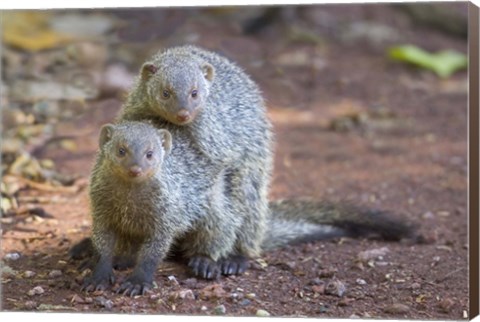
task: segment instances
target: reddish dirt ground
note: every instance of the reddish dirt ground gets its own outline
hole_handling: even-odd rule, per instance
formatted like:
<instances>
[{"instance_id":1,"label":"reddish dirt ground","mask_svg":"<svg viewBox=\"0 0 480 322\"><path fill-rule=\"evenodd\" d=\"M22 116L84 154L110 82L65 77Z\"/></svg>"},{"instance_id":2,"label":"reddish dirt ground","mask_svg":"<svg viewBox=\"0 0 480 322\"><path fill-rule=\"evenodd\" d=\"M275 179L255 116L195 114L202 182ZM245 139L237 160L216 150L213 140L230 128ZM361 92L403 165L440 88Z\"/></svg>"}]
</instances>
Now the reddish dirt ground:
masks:
<instances>
[{"instance_id":1,"label":"reddish dirt ground","mask_svg":"<svg viewBox=\"0 0 480 322\"><path fill-rule=\"evenodd\" d=\"M168 15L163 21L149 19L154 13L143 11L110 12L131 23L140 17L150 23L118 33L138 53L137 62L128 68L135 73L141 61L156 49L196 39L196 43L221 53L236 61L257 81L264 92L276 135L275 171L271 188L271 198L306 198L350 201L363 206L388 210L417 223L426 243L400 242L396 243L362 239L343 239L292 246L263 254L244 275L211 281L193 279L183 265L167 261L158 268L155 278L157 287L145 296L131 298L108 291L88 294L80 292L82 275L76 268L78 263L68 259L67 250L89 233L91 221L88 210L87 181L97 146L98 131L101 124L112 121L121 106L118 96L106 95L88 102L84 112L73 119L57 123L55 135L72 137L77 147L75 151L62 149L52 144L36 151L36 157L54 159L58 172L76 175L77 179L72 187L52 190L24 189L19 195L25 204L37 206L52 216L16 215L2 225L2 254L20 253L18 260L3 260L15 273L2 275L2 309L8 311L106 312L166 314L255 316L260 308L273 316L406 318L417 319L464 319L468 311L467 166L467 71L443 80L428 72L386 60L385 47L400 42L420 45L429 50L452 48L466 53L467 41L413 23L404 15L388 6L324 6L292 11L288 19L317 35L318 39L291 35L284 17L255 36L244 35L228 13L189 11ZM395 41L385 40L379 45L364 38L345 40L340 37L342 28L354 21L370 21L396 29L400 37ZM365 261L359 259L364 252L373 250L381 253ZM343 286L346 291L340 296L330 289ZM38 285L44 290L42 294L28 295ZM116 272L120 281L127 273Z\"/></svg>"}]
</instances>

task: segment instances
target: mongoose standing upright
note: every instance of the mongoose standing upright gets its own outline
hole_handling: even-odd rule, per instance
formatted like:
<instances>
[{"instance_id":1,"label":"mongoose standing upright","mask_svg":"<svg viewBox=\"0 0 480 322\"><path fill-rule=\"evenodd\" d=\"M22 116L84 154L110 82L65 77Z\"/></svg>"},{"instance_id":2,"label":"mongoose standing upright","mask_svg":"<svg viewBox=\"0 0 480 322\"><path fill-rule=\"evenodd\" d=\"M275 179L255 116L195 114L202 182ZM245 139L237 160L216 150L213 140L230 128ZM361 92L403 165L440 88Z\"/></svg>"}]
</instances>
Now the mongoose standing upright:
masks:
<instances>
[{"instance_id":1,"label":"mongoose standing upright","mask_svg":"<svg viewBox=\"0 0 480 322\"><path fill-rule=\"evenodd\" d=\"M222 257L244 255L224 246L235 242L244 221L230 201L223 166L216 166L193 144L185 131L176 128L172 133L163 129L157 129L148 123L127 121L116 125L107 124L102 127L99 141L100 149L90 179L89 191L93 221L92 240L96 257L95 267L91 276L84 281L83 288L87 291L104 289L114 281L113 268L114 255L132 259L134 270L120 286L118 291L131 295L143 294L151 286L156 266L172 250L188 258L198 260L199 256L194 252L202 247L192 243L205 241L211 242L200 256L210 256L214 266L204 262L191 264L198 275L211 279L221 272L225 274L238 274L246 269L245 261L229 260L225 262ZM320 203L277 201L269 205L273 215L264 217L266 230L258 247L264 250L282 246L288 243L339 236L352 236L376 233L386 238L400 238L408 232L406 225L379 213ZM216 225L222 225L222 231L213 230ZM301 208L303 213L296 213Z\"/></svg>"},{"instance_id":2,"label":"mongoose standing upright","mask_svg":"<svg viewBox=\"0 0 480 322\"><path fill-rule=\"evenodd\" d=\"M203 232L189 236L190 244L185 251L191 255L190 268L201 275L211 275L223 266L223 274L238 273L238 267L245 267L246 258L259 256L269 214L267 195L272 169L272 140L271 125L267 117L263 99L257 86L238 66L217 54L192 46L183 46L169 49L156 55L142 66L139 76L117 120L149 120L154 122L157 127L162 127L172 132L184 132L199 151L199 157L209 161L214 166L222 169L217 180L224 181L224 196L236 216L235 223L221 218L215 221L210 221ZM223 236L220 243L217 236Z\"/></svg>"}]
</instances>

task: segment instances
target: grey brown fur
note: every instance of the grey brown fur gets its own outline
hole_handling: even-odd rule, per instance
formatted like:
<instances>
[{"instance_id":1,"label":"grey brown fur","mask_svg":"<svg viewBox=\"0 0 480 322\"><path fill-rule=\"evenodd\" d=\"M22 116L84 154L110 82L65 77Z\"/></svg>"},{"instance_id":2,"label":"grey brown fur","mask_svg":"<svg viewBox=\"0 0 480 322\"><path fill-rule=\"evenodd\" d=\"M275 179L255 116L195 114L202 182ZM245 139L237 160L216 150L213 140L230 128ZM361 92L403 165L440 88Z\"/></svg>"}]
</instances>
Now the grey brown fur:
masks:
<instances>
[{"instance_id":1,"label":"grey brown fur","mask_svg":"<svg viewBox=\"0 0 480 322\"><path fill-rule=\"evenodd\" d=\"M101 211L94 210L93 242L99 252L107 252L110 263L115 249L140 249L135 270L121 289L134 294L142 292L152 281L154 268L172 246L187 258L194 274L210 279L220 272L227 275L241 273L246 269L246 259L259 256L262 250L275 248L290 243L339 236L354 236L375 233L387 239L398 239L410 235L410 227L400 220L391 219L384 214L348 206L313 202L273 202L269 205L267 198L272 168L273 142L270 123L267 118L262 97L256 85L239 67L218 55L192 46L173 48L158 54L143 66L117 122L136 121L149 121L158 129L166 129L172 138L172 150L161 163L161 170L149 181L136 186L128 192L117 183L102 191L117 194L115 205L107 204L97 191L91 195L101 204ZM113 246L112 237L96 227L102 216L97 213L110 214L109 220L119 222L118 231L133 231L116 241L128 241L129 247ZM104 287L111 274L111 266L105 270L101 259L86 288ZM105 170L98 171L98 165L92 176L92 188L105 180L95 176L101 172L106 181L114 180L117 175ZM140 135L144 138L133 145L139 146L159 135ZM129 204L122 206L126 214L117 218L121 200ZM129 141L130 130L124 130L124 140ZM116 205L116 211L109 209Z\"/></svg>"},{"instance_id":2,"label":"grey brown fur","mask_svg":"<svg viewBox=\"0 0 480 322\"><path fill-rule=\"evenodd\" d=\"M223 189L220 193L234 213L234 219L229 219L222 213L213 215L205 224L205 230L194 233L189 236L190 244L184 251L191 256L202 256L215 262L231 255L242 255L248 257L259 256L269 214L267 197L272 169L273 142L270 122L267 117L263 99L258 87L238 66L217 54L192 46L183 46L169 49L156 55L142 67L138 78L117 120L152 120L157 127L166 129L171 132L174 138L180 135L189 136L192 145L198 149L198 157L210 163L211 167L202 170L207 173L211 173L213 169L221 169L215 181L222 181ZM165 91L169 92L169 98L163 97ZM192 91L196 89L196 96L192 97Z\"/></svg>"}]
</instances>

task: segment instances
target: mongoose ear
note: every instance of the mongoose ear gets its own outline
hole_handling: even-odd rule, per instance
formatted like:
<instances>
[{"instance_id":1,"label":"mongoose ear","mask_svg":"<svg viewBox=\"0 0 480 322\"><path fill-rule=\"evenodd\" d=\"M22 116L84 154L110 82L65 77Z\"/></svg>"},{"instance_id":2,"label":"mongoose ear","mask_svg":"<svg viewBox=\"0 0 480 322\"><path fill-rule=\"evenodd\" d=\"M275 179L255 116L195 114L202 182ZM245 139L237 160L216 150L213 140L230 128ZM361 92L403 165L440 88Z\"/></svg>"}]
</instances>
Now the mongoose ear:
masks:
<instances>
[{"instance_id":1,"label":"mongoose ear","mask_svg":"<svg viewBox=\"0 0 480 322\"><path fill-rule=\"evenodd\" d=\"M158 132L162 142L162 145L165 151L165 155L169 154L170 150L171 152L172 141L172 137L169 131L163 129L159 129Z\"/></svg>"},{"instance_id":2,"label":"mongoose ear","mask_svg":"<svg viewBox=\"0 0 480 322\"><path fill-rule=\"evenodd\" d=\"M211 64L207 63L204 63L201 68L204 76L207 80L211 82L213 79L215 75L215 71L213 66Z\"/></svg>"},{"instance_id":3,"label":"mongoose ear","mask_svg":"<svg viewBox=\"0 0 480 322\"><path fill-rule=\"evenodd\" d=\"M144 80L148 80L151 76L157 72L158 68L154 64L150 62L147 62L142 65L140 73L141 75L141 79Z\"/></svg>"},{"instance_id":4,"label":"mongoose ear","mask_svg":"<svg viewBox=\"0 0 480 322\"><path fill-rule=\"evenodd\" d=\"M112 124L106 124L101 127L101 128L99 140L99 144L100 148L104 146L104 144L108 142L112 137L114 130L114 125Z\"/></svg>"}]
</instances>

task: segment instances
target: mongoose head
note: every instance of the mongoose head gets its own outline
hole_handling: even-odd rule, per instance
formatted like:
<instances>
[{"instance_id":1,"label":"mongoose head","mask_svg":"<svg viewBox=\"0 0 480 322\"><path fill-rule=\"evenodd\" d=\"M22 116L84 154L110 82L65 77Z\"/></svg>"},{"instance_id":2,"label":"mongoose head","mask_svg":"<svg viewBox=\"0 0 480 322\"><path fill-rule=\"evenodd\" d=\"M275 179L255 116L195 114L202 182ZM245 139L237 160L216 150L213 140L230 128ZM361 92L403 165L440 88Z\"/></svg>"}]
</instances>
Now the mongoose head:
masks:
<instances>
[{"instance_id":1,"label":"mongoose head","mask_svg":"<svg viewBox=\"0 0 480 322\"><path fill-rule=\"evenodd\" d=\"M160 169L166 155L170 152L172 139L170 134L167 130L161 129L157 129L148 124L139 122L126 122L117 125L109 124L103 125L100 132L99 144L101 152L104 157L106 164L113 173L124 180L131 182L142 182L152 177Z\"/></svg>"},{"instance_id":2,"label":"mongoose head","mask_svg":"<svg viewBox=\"0 0 480 322\"><path fill-rule=\"evenodd\" d=\"M162 56L160 60L145 63L141 69L141 81L146 85L148 100L150 107L157 114L168 121L178 125L184 125L192 122L204 106L209 93L209 89L214 78L214 67L210 64L202 61L189 55L180 55L182 54L170 55L167 53Z\"/></svg>"}]
</instances>

